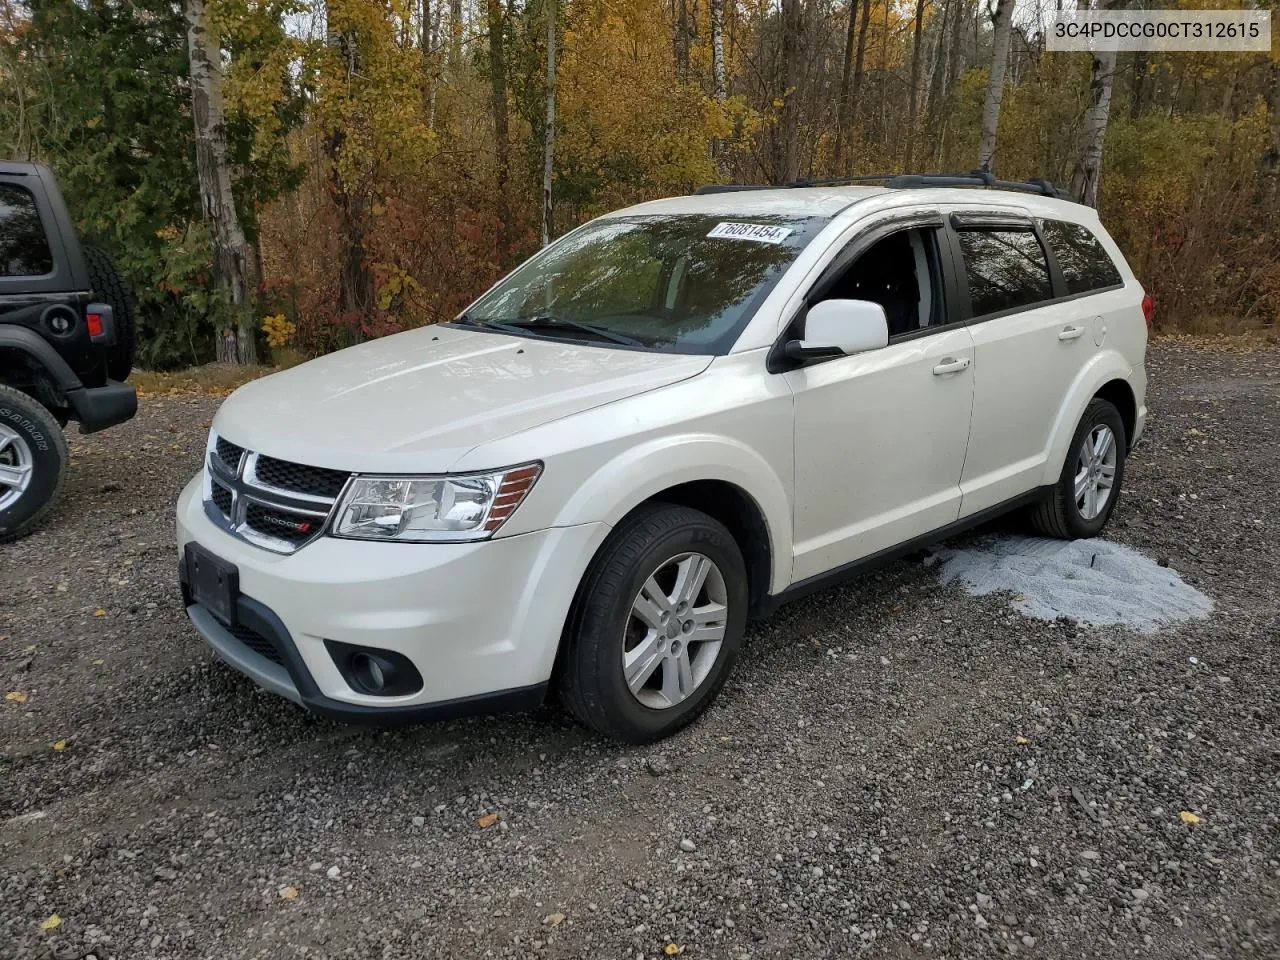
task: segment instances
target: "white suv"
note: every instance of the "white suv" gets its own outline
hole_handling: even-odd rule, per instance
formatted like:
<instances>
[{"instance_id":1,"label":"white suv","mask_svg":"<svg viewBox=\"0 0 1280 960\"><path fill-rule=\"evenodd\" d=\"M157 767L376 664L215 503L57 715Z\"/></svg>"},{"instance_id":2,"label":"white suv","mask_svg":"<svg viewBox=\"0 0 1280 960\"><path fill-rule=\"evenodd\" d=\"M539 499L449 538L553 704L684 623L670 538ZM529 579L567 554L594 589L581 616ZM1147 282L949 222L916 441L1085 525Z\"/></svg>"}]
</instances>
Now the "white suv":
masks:
<instances>
[{"instance_id":1,"label":"white suv","mask_svg":"<svg viewBox=\"0 0 1280 960\"><path fill-rule=\"evenodd\" d=\"M265 687L329 717L387 721L539 705L553 686L580 721L609 736L639 743L672 733L707 708L738 656L748 616L1016 507L1043 533L1072 539L1097 535L1117 502L1127 453L1144 428L1144 355L1151 304L1091 208L1033 193L936 187L917 179L906 185L719 191L641 204L584 224L526 262L450 323L413 330L336 353L242 387L217 412L204 469L182 492L177 509L184 596L192 622L221 658Z\"/></svg>"}]
</instances>

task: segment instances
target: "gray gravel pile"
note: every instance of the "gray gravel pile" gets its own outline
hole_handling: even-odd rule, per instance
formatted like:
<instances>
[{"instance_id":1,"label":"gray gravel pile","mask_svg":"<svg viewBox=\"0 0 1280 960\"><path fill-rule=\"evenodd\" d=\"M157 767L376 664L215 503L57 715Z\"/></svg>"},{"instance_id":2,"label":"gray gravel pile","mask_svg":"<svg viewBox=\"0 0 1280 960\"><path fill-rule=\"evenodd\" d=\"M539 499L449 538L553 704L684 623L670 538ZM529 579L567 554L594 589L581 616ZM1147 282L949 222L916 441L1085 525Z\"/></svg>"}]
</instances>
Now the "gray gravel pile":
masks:
<instances>
[{"instance_id":1,"label":"gray gravel pile","mask_svg":"<svg viewBox=\"0 0 1280 960\"><path fill-rule=\"evenodd\" d=\"M1003 594L973 597L923 563L906 562L797 604L754 627L737 673L704 721L658 747L631 750L597 742L554 711L379 732L318 721L211 661L177 604L171 509L180 485L196 470L214 400L150 397L135 423L71 443L76 462L67 497L46 529L0 553L0 682L27 699L0 701L0 958L191 958L402 957L655 958L680 949L683 957L1272 957L1280 955L1280 707L1280 540L1280 352L1239 354L1157 346L1150 360L1154 417L1108 537L1162 560L1216 604L1210 616L1145 633L1021 616Z\"/></svg>"},{"instance_id":2,"label":"gray gravel pile","mask_svg":"<svg viewBox=\"0 0 1280 960\"><path fill-rule=\"evenodd\" d=\"M992 536L968 545L939 551L941 584L959 581L969 593L980 596L1000 592L1011 594L1016 611L1045 621L1066 618L1090 626L1125 626L1146 634L1178 621L1208 617L1213 602L1196 588L1185 583L1174 569L1130 548L1101 539L1070 542L1028 536Z\"/></svg>"}]
</instances>

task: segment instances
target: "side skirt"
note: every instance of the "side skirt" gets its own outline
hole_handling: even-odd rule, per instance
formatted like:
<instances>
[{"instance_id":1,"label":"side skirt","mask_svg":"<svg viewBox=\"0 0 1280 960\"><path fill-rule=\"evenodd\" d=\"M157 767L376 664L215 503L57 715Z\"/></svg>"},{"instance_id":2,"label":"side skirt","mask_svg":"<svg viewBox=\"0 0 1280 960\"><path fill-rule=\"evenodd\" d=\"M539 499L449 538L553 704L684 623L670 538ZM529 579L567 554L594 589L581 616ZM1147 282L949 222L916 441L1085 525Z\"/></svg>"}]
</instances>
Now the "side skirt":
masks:
<instances>
[{"instance_id":1,"label":"side skirt","mask_svg":"<svg viewBox=\"0 0 1280 960\"><path fill-rule=\"evenodd\" d=\"M967 531L1015 510L1038 503L1053 492L1053 486L1043 486L953 522L941 528L865 557L795 583L779 593L765 597L751 613L753 619L767 617L786 604L872 571L919 550Z\"/></svg>"}]
</instances>

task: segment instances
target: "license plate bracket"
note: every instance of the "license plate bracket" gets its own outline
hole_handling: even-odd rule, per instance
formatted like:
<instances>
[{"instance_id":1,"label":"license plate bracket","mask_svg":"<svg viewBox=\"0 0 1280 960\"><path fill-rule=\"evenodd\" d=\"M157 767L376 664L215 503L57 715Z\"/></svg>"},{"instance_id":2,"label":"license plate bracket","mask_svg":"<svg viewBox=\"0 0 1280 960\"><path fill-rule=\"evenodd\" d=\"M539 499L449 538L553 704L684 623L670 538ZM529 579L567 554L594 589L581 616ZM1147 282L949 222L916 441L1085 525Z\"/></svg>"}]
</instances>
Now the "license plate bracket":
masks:
<instances>
[{"instance_id":1,"label":"license plate bracket","mask_svg":"<svg viewBox=\"0 0 1280 960\"><path fill-rule=\"evenodd\" d=\"M220 621L227 625L235 625L237 620L236 608L239 591L238 567L219 558L195 543L187 543L184 552L189 592L193 601L203 606Z\"/></svg>"}]
</instances>

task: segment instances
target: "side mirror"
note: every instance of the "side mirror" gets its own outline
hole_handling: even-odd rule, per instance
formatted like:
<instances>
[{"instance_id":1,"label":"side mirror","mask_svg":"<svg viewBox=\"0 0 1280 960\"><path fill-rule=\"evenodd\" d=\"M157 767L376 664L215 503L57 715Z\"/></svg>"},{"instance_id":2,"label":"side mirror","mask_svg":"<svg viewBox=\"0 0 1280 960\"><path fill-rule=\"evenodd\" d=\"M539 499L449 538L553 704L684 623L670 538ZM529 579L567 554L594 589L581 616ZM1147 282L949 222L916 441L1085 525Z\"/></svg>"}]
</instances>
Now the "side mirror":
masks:
<instances>
[{"instance_id":1,"label":"side mirror","mask_svg":"<svg viewBox=\"0 0 1280 960\"><path fill-rule=\"evenodd\" d=\"M795 360L807 360L850 355L884 347L888 342L888 325L884 307L871 301L844 299L833 299L820 302L809 309L805 323L805 339L789 341L785 347L786 357Z\"/></svg>"}]
</instances>

